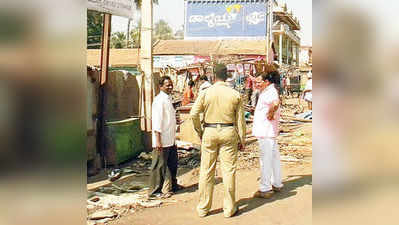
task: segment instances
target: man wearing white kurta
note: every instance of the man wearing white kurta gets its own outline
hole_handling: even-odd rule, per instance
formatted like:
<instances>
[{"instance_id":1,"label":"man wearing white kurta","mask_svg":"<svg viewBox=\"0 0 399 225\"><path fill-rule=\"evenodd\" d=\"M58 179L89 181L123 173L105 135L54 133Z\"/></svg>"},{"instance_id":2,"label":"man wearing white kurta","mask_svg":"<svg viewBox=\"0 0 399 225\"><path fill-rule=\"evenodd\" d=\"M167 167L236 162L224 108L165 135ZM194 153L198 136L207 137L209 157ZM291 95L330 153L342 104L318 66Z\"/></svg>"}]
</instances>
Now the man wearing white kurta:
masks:
<instances>
[{"instance_id":1,"label":"man wearing white kurta","mask_svg":"<svg viewBox=\"0 0 399 225\"><path fill-rule=\"evenodd\" d=\"M283 186L282 182L280 164L280 156L278 144L276 139L279 133L278 125L280 117L280 104L278 92L274 85L273 78L276 72L272 72L267 74L262 74L256 78L255 82L259 90L261 91L258 102L255 109L252 133L258 139L260 150L260 163L261 177L259 190L255 193L254 197L267 198L271 197L274 192L280 191Z\"/></svg>"},{"instance_id":2,"label":"man wearing white kurta","mask_svg":"<svg viewBox=\"0 0 399 225\"><path fill-rule=\"evenodd\" d=\"M307 101L308 105L308 109L311 110L312 110L312 74L309 72L307 76L308 78L303 94L304 95L304 99Z\"/></svg>"},{"instance_id":3,"label":"man wearing white kurta","mask_svg":"<svg viewBox=\"0 0 399 225\"><path fill-rule=\"evenodd\" d=\"M169 76L161 77L159 84L161 92L154 98L152 106L152 148L153 146L151 171L149 185L150 186L149 195L150 196L163 192L165 194L169 195L173 192L179 189L176 178L178 157L177 156L177 150L175 145L176 125L176 113L172 103L172 99L171 94L173 90L173 84Z\"/></svg>"},{"instance_id":4,"label":"man wearing white kurta","mask_svg":"<svg viewBox=\"0 0 399 225\"><path fill-rule=\"evenodd\" d=\"M201 85L200 85L199 89L199 93L200 93L205 90L211 86L213 85L208 81L208 77L206 75L202 75L199 80L200 80Z\"/></svg>"}]
</instances>

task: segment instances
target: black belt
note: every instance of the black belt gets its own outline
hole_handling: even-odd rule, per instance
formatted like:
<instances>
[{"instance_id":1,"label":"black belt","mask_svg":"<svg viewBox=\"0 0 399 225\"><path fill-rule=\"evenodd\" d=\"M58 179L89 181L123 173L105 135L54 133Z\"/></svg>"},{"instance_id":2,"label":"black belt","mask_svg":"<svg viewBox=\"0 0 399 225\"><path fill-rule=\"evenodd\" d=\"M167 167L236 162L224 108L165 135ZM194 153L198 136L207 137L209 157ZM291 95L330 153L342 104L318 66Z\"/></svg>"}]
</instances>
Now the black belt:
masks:
<instances>
[{"instance_id":1,"label":"black belt","mask_svg":"<svg viewBox=\"0 0 399 225\"><path fill-rule=\"evenodd\" d=\"M204 127L208 127L217 128L218 124L220 127L227 127L234 126L234 123L206 123L205 122Z\"/></svg>"}]
</instances>

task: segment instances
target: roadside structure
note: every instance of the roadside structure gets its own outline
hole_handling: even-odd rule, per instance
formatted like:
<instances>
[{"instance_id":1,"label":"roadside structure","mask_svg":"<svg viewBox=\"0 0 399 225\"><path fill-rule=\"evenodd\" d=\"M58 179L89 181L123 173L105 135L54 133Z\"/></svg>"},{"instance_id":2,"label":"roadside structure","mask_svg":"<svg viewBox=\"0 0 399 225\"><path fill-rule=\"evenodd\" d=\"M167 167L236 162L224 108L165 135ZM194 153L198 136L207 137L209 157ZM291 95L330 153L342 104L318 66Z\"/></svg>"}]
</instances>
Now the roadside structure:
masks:
<instances>
[{"instance_id":1,"label":"roadside structure","mask_svg":"<svg viewBox=\"0 0 399 225\"><path fill-rule=\"evenodd\" d=\"M135 48L130 49L110 49L109 66L109 70L124 70L128 71L133 74L139 75L138 67L139 63L139 49ZM95 67L96 68L100 68L101 60L101 53L100 49L88 49L86 54L87 58L87 66Z\"/></svg>"},{"instance_id":2,"label":"roadside structure","mask_svg":"<svg viewBox=\"0 0 399 225\"><path fill-rule=\"evenodd\" d=\"M312 66L312 46L301 46L300 49L300 65L303 66L303 65Z\"/></svg>"},{"instance_id":3,"label":"roadside structure","mask_svg":"<svg viewBox=\"0 0 399 225\"><path fill-rule=\"evenodd\" d=\"M297 33L301 29L299 20L295 17L292 11L288 12L287 4L275 4L273 15L274 15L273 24L273 32L274 46L276 50L277 54L275 58L278 62L281 67L293 65L299 67L300 38Z\"/></svg>"},{"instance_id":4,"label":"roadside structure","mask_svg":"<svg viewBox=\"0 0 399 225\"><path fill-rule=\"evenodd\" d=\"M303 87L306 83L307 79L307 74L311 73L312 69L312 46L301 46L300 55L300 65L299 70L301 77L306 78L301 80L301 84Z\"/></svg>"}]
</instances>

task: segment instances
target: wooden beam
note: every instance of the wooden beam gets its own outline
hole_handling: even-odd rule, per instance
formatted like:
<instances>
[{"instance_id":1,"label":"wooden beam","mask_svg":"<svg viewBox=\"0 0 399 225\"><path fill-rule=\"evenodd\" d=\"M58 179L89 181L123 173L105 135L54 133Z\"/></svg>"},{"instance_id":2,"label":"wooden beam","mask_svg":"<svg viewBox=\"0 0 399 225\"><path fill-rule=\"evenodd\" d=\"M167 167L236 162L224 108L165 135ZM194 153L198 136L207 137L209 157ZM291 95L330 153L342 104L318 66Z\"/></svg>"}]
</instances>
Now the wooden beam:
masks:
<instances>
[{"instance_id":1,"label":"wooden beam","mask_svg":"<svg viewBox=\"0 0 399 225\"><path fill-rule=\"evenodd\" d=\"M143 108L144 118L141 123L143 131L149 132L152 130L151 123L151 116L153 97L154 84L153 83L153 72L152 65L153 67L152 52L153 47L152 42L152 35L153 9L152 0L143 0L141 10L141 20L142 18L141 27L141 36L140 63L141 69L144 73L144 78L142 86L144 89L143 93L144 95Z\"/></svg>"},{"instance_id":2,"label":"wooden beam","mask_svg":"<svg viewBox=\"0 0 399 225\"><path fill-rule=\"evenodd\" d=\"M105 122L104 113L105 101L104 103L105 84L107 80L108 76L109 52L109 45L111 26L111 14L104 14L103 25L103 31L101 48L100 77L99 97L98 100L98 118L97 131L98 129L97 138L97 148L101 155L101 156L105 157L105 149L104 130L104 126ZM104 165L105 167L108 165Z\"/></svg>"},{"instance_id":3,"label":"wooden beam","mask_svg":"<svg viewBox=\"0 0 399 225\"><path fill-rule=\"evenodd\" d=\"M102 39L101 58L101 66L100 64L101 72L100 85L102 85L106 82L108 75L109 55L110 36L111 30L111 14L104 14L103 33Z\"/></svg>"}]
</instances>

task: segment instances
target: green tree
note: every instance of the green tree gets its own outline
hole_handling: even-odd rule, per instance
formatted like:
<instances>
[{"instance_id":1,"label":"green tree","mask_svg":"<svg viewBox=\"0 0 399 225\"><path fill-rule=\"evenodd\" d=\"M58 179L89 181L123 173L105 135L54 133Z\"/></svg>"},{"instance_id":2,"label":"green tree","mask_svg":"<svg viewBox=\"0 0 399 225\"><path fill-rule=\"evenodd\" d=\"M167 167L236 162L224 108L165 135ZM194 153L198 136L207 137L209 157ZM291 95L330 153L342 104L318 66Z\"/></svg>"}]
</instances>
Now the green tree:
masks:
<instances>
[{"instance_id":1,"label":"green tree","mask_svg":"<svg viewBox=\"0 0 399 225\"><path fill-rule=\"evenodd\" d=\"M92 49L97 49L101 48L101 39L103 28L103 15L102 13L90 10L87 10L87 48Z\"/></svg>"},{"instance_id":2,"label":"green tree","mask_svg":"<svg viewBox=\"0 0 399 225\"><path fill-rule=\"evenodd\" d=\"M95 11L89 10L87 10L87 48L90 49L100 49L101 47L102 36L103 28L103 13ZM136 5L139 10L141 8L142 0L135 0ZM153 4L158 4L158 0L153 0ZM125 44L121 45L118 44L117 46L126 46L126 42ZM134 45L136 45L136 41L133 41ZM139 37L139 32L137 32ZM137 40L139 40L138 37ZM126 36L125 39L126 41ZM137 39L132 39L135 40Z\"/></svg>"},{"instance_id":3,"label":"green tree","mask_svg":"<svg viewBox=\"0 0 399 225\"><path fill-rule=\"evenodd\" d=\"M139 48L140 46L140 31L141 21L139 21L138 25L131 30L130 33L129 47L135 48Z\"/></svg>"},{"instance_id":4,"label":"green tree","mask_svg":"<svg viewBox=\"0 0 399 225\"><path fill-rule=\"evenodd\" d=\"M175 39L174 37L172 28L169 26L167 22L163 20L159 20L154 26L154 32L153 36L154 42L158 40L168 40Z\"/></svg>"},{"instance_id":5,"label":"green tree","mask_svg":"<svg viewBox=\"0 0 399 225\"><path fill-rule=\"evenodd\" d=\"M181 40L184 39L184 30L183 26L178 30L176 31L174 35L175 39Z\"/></svg>"},{"instance_id":6,"label":"green tree","mask_svg":"<svg viewBox=\"0 0 399 225\"><path fill-rule=\"evenodd\" d=\"M110 48L118 48L116 49L126 48L126 38L127 38L125 33L123 32L116 32L112 34L110 42Z\"/></svg>"},{"instance_id":7,"label":"green tree","mask_svg":"<svg viewBox=\"0 0 399 225\"><path fill-rule=\"evenodd\" d=\"M136 5L138 9L140 9L142 4L142 0L135 0ZM154 4L158 4L158 0L153 0L153 2Z\"/></svg>"}]
</instances>

